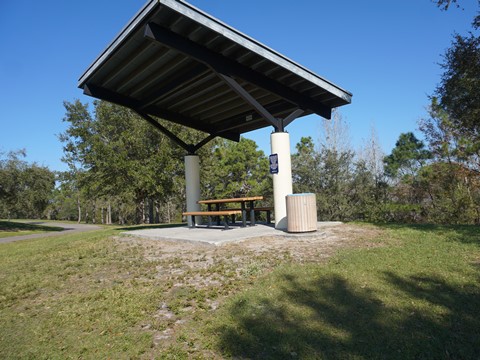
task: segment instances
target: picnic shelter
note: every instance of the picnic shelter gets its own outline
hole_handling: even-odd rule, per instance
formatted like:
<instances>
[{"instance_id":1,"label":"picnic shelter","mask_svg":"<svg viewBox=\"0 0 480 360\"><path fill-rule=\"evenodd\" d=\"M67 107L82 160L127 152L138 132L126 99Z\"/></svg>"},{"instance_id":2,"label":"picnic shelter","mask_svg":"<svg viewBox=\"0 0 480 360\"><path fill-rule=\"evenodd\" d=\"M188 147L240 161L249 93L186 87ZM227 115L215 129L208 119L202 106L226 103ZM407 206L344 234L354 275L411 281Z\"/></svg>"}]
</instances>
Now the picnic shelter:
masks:
<instances>
[{"instance_id":1,"label":"picnic shelter","mask_svg":"<svg viewBox=\"0 0 480 360\"><path fill-rule=\"evenodd\" d=\"M332 109L351 103L351 93L197 8L182 0L149 0L127 24L81 76L78 85L86 95L128 107L169 137L186 151L185 164L187 212L199 210L200 190L200 161L195 152L217 136L238 142L241 134L266 127L272 127L271 139L271 154L277 154L279 173L273 174L275 227L283 230L286 226L286 211L285 196L292 193L290 140L286 127L299 117L315 114L327 119L331 119ZM190 144L183 141L180 134L174 134L159 123L156 117L204 132L206 137L197 144Z\"/></svg>"}]
</instances>

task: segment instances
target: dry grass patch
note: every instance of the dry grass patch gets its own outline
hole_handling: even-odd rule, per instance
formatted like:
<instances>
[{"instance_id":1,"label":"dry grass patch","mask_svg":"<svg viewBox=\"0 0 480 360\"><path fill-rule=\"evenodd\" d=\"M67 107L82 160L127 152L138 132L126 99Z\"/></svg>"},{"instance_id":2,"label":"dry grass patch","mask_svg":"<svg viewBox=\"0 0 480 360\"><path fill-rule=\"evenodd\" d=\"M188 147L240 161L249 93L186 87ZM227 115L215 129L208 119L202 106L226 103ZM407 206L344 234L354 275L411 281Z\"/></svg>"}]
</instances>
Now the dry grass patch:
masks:
<instances>
[{"instance_id":1,"label":"dry grass patch","mask_svg":"<svg viewBox=\"0 0 480 360\"><path fill-rule=\"evenodd\" d=\"M318 232L298 235L286 234L277 236L253 238L235 243L226 243L219 246L176 240L155 240L132 237L117 237L116 241L126 247L138 248L146 261L154 263L156 268L155 277L164 287L163 299L150 322L144 324L143 329L153 333L154 343L153 352L162 351L175 352L179 342L183 344L184 330L221 306L228 297L255 283L259 277L263 277L280 265L324 262L340 248L356 246L380 246L375 240L384 231L374 226L363 226L340 224L333 224L323 228ZM212 355L203 354L207 357Z\"/></svg>"}]
</instances>

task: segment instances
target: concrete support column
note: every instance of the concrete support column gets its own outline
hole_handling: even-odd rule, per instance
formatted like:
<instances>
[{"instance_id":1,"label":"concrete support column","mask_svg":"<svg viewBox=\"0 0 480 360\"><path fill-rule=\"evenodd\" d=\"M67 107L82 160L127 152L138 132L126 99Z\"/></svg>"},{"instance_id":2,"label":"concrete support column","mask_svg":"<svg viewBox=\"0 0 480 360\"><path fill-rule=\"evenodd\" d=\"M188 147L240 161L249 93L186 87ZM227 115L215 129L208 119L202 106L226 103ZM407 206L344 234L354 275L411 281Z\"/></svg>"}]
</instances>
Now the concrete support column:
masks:
<instances>
[{"instance_id":1,"label":"concrete support column","mask_svg":"<svg viewBox=\"0 0 480 360\"><path fill-rule=\"evenodd\" d=\"M271 134L271 154L278 154L278 174L273 174L274 209L275 213L275 229L286 230L287 228L287 216L286 195L292 194L292 179L291 164L290 141L289 133L284 132L275 132Z\"/></svg>"},{"instance_id":2,"label":"concrete support column","mask_svg":"<svg viewBox=\"0 0 480 360\"><path fill-rule=\"evenodd\" d=\"M200 165L199 156L194 154L189 154L185 156L185 169L186 191L186 211L200 211L200 205L196 202L200 200ZM200 224L201 217L196 217L196 223ZM188 226L192 226L190 217L188 217Z\"/></svg>"}]
</instances>

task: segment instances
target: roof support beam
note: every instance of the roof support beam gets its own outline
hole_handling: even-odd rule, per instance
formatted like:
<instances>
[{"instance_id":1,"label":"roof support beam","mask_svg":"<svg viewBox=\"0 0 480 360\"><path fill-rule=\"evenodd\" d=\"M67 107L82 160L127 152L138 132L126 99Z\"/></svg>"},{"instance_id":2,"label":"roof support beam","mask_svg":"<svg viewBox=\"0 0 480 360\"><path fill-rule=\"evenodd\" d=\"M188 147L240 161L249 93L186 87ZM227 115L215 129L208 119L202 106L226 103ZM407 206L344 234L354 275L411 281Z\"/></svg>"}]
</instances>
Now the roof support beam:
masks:
<instances>
[{"instance_id":1,"label":"roof support beam","mask_svg":"<svg viewBox=\"0 0 480 360\"><path fill-rule=\"evenodd\" d=\"M301 108L309 110L327 119L331 119L331 109L328 107L288 87L273 80L266 76L218 54L192 41L154 23L148 23L145 28L144 36L149 39L158 42L162 45L180 52L212 68L215 72L230 76L238 77L248 82L278 95L286 100L295 104Z\"/></svg>"},{"instance_id":2,"label":"roof support beam","mask_svg":"<svg viewBox=\"0 0 480 360\"><path fill-rule=\"evenodd\" d=\"M186 143L154 119L148 115L139 111L135 111L137 114L157 129L164 134L179 146L183 148L185 150L190 154L194 154L195 150L194 150L192 145Z\"/></svg>"},{"instance_id":3,"label":"roof support beam","mask_svg":"<svg viewBox=\"0 0 480 360\"><path fill-rule=\"evenodd\" d=\"M257 112L278 131L279 126L281 126L279 120L272 116L270 112L269 112L254 98L236 81L232 78L223 74L218 73L218 76L234 91L250 105L253 107L256 112Z\"/></svg>"},{"instance_id":4,"label":"roof support beam","mask_svg":"<svg viewBox=\"0 0 480 360\"><path fill-rule=\"evenodd\" d=\"M285 127L287 126L297 118L301 116L304 112L305 111L301 109L297 109L285 118L283 119L282 124L283 122L283 127Z\"/></svg>"},{"instance_id":5,"label":"roof support beam","mask_svg":"<svg viewBox=\"0 0 480 360\"><path fill-rule=\"evenodd\" d=\"M211 134L199 143L195 145L186 143L150 116L146 114L139 111L134 110L137 114L168 137L179 146L186 150L188 154L195 154L198 149L199 149L217 136L218 135Z\"/></svg>"},{"instance_id":6,"label":"roof support beam","mask_svg":"<svg viewBox=\"0 0 480 360\"><path fill-rule=\"evenodd\" d=\"M232 78L228 76L221 74L217 74L223 81L229 85L232 89L249 104L268 122L274 127L276 132L283 132L286 126L293 122L297 118L302 115L305 111L301 109L297 109L290 114L284 119L277 119L254 98L236 81Z\"/></svg>"},{"instance_id":7,"label":"roof support beam","mask_svg":"<svg viewBox=\"0 0 480 360\"><path fill-rule=\"evenodd\" d=\"M222 127L223 131L235 131L239 128L245 125L245 123L252 124L261 123L265 123L265 119L259 115L255 114L255 115L251 120L245 121L246 117L251 116L253 111L249 110L249 111L242 113L230 118L222 120ZM302 116L294 112L298 111L302 111L299 109L295 110L290 107L285 108L285 102L280 101L278 102L274 102L264 106L266 110L270 113L282 113L287 115L283 120L284 128L292 121L284 122L293 116ZM302 115L306 113L305 111Z\"/></svg>"},{"instance_id":8,"label":"roof support beam","mask_svg":"<svg viewBox=\"0 0 480 360\"><path fill-rule=\"evenodd\" d=\"M84 85L84 94L90 96L117 104L123 106L127 107L138 113L154 115L164 119L169 120L188 127L211 134L215 136L220 136L230 140L238 142L240 139L239 133L225 131L217 132L203 126L199 126L199 123L187 117L154 107L147 107L142 109L142 103L137 100L117 94L109 90L90 84Z\"/></svg>"},{"instance_id":9,"label":"roof support beam","mask_svg":"<svg viewBox=\"0 0 480 360\"><path fill-rule=\"evenodd\" d=\"M209 142L219 135L215 134L211 134L203 140L198 143L195 145L193 147L194 153Z\"/></svg>"}]
</instances>

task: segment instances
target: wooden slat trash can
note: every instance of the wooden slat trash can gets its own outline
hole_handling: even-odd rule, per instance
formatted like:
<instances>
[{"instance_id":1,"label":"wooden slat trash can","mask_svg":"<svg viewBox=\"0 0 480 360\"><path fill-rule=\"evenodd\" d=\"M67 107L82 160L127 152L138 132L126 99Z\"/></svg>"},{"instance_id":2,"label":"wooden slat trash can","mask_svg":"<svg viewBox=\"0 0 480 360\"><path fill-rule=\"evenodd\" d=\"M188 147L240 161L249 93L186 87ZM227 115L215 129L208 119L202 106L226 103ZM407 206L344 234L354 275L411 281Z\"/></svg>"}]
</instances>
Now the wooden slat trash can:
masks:
<instances>
[{"instance_id":1,"label":"wooden slat trash can","mask_svg":"<svg viewBox=\"0 0 480 360\"><path fill-rule=\"evenodd\" d=\"M309 232L317 231L317 218L316 195L312 193L302 193L300 194L292 194L286 196L287 212L287 231L292 233Z\"/></svg>"}]
</instances>

